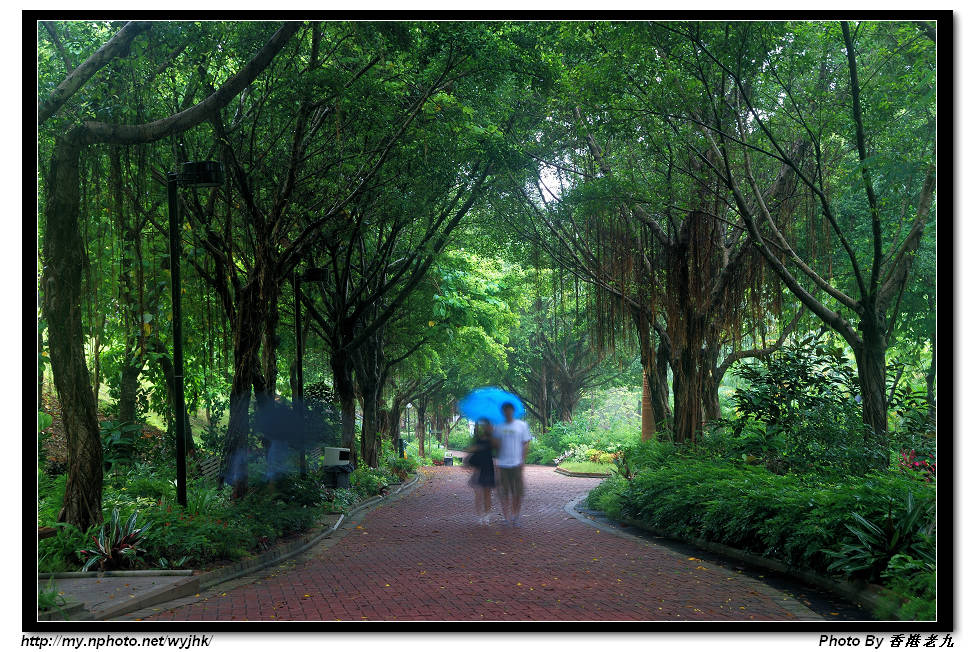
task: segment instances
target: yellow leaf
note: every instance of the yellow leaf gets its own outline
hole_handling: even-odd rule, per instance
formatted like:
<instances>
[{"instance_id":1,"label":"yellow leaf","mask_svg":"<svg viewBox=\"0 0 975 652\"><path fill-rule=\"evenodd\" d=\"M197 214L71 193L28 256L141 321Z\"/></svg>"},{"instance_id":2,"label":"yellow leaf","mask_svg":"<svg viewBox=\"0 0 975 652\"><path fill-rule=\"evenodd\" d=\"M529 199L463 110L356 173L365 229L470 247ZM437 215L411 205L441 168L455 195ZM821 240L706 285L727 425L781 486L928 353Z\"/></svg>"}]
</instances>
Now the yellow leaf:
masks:
<instances>
[{"instance_id":1,"label":"yellow leaf","mask_svg":"<svg viewBox=\"0 0 975 652\"><path fill-rule=\"evenodd\" d=\"M151 324L147 323L143 323L143 329L146 336L150 335L151 331Z\"/></svg>"},{"instance_id":2,"label":"yellow leaf","mask_svg":"<svg viewBox=\"0 0 975 652\"><path fill-rule=\"evenodd\" d=\"M428 324L429 327L431 327L435 326L435 322L433 321L429 321Z\"/></svg>"}]
</instances>

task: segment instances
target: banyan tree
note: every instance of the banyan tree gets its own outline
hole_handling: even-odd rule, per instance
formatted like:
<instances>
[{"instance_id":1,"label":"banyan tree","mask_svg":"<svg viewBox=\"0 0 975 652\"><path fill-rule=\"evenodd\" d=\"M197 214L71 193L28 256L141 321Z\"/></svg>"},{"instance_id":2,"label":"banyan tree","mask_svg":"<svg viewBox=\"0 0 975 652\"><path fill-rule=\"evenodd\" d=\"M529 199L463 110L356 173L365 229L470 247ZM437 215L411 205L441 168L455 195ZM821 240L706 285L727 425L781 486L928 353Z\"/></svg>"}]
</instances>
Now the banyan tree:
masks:
<instances>
[{"instance_id":1,"label":"banyan tree","mask_svg":"<svg viewBox=\"0 0 975 652\"><path fill-rule=\"evenodd\" d=\"M534 193L524 189L521 199L536 218L524 234L540 244L559 267L592 285L593 340L601 351L635 339L639 349L644 378L642 437L648 440L669 414L666 364L673 372L673 440L693 442L705 420L720 416L716 393L721 377L733 360L766 354L776 347L767 342L771 325L782 332L777 343L797 322L785 313L782 289L775 274L767 273L765 258L752 245L751 238L715 177L709 155L686 152L682 159L672 155L658 188L641 188L617 179L611 164L592 132L584 135L585 150L576 150L574 164L581 173L559 197L546 189L542 174L536 179ZM768 203L786 212L796 181L790 169L784 166L770 181L767 189ZM578 107L575 111L577 125L587 124Z\"/></svg>"}]
</instances>

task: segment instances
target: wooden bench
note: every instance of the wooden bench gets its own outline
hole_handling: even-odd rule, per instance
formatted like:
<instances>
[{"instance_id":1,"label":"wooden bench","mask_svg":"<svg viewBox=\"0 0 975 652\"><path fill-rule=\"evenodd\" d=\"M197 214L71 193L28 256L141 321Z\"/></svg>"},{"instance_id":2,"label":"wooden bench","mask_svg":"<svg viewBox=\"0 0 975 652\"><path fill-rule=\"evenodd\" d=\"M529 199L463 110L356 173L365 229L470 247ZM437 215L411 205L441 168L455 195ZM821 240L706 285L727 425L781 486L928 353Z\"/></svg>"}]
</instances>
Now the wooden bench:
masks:
<instances>
[{"instance_id":1,"label":"wooden bench","mask_svg":"<svg viewBox=\"0 0 975 652\"><path fill-rule=\"evenodd\" d=\"M213 457L206 458L199 463L199 468L198 477L206 480L215 481L220 472L221 466L219 456L211 456Z\"/></svg>"}]
</instances>

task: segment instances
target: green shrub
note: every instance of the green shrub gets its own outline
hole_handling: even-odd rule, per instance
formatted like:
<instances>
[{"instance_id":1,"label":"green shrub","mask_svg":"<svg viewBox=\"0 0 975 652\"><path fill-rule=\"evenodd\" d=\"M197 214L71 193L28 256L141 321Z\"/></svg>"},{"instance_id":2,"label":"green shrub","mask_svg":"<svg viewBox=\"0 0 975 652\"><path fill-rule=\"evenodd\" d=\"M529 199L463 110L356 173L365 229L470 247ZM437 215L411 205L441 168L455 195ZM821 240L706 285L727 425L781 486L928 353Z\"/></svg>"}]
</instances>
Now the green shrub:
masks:
<instances>
[{"instance_id":1,"label":"green shrub","mask_svg":"<svg viewBox=\"0 0 975 652\"><path fill-rule=\"evenodd\" d=\"M837 569L850 576L861 576L870 581L876 581L887 568L892 559L907 554L933 566L935 562L935 548L932 534L934 526L934 504L914 500L913 492L909 492L903 505L895 507L891 498L886 517L875 523L855 511L851 515L856 524L847 524L847 528L857 539L828 554L836 559L830 566L830 570Z\"/></svg>"},{"instance_id":2,"label":"green shrub","mask_svg":"<svg viewBox=\"0 0 975 652\"><path fill-rule=\"evenodd\" d=\"M472 442L469 423L466 419L461 419L451 430L448 437L448 445L451 449L460 450L466 449Z\"/></svg>"},{"instance_id":3,"label":"green shrub","mask_svg":"<svg viewBox=\"0 0 975 652\"><path fill-rule=\"evenodd\" d=\"M53 572L78 571L83 562L77 551L83 548L92 541L91 537L96 535L98 531L98 526L93 526L87 533L70 524L61 523L56 525L57 533L54 537L43 539L38 542L38 572Z\"/></svg>"},{"instance_id":4,"label":"green shrub","mask_svg":"<svg viewBox=\"0 0 975 652\"><path fill-rule=\"evenodd\" d=\"M38 524L44 526L54 526L62 506L66 483L66 473L54 477L42 473L38 473Z\"/></svg>"},{"instance_id":5,"label":"green shrub","mask_svg":"<svg viewBox=\"0 0 975 652\"><path fill-rule=\"evenodd\" d=\"M273 493L265 483L255 483L243 499L234 502L229 499L232 488L189 485L186 509L176 503L174 487L166 475L151 468L137 466L119 478L119 484L106 487L103 494L103 514L110 521L112 511L117 510L123 522L138 510L140 522L152 522L153 526L144 532L138 546L146 550L135 564L140 567L163 565L161 560L183 561L183 565L198 567L220 560L236 560L250 552L259 552L280 537L303 531L314 525L327 502L335 499L334 490L324 490L317 474L285 476L275 481ZM41 572L77 571L83 562L75 552L92 545L91 535L97 536L97 526L85 535L73 526L59 525L57 535L39 542L39 567ZM38 505L39 524L53 525L64 493L64 477L54 478L39 475L40 499ZM386 471L370 471L369 475L374 481L384 483L391 475Z\"/></svg>"},{"instance_id":6,"label":"green shrub","mask_svg":"<svg viewBox=\"0 0 975 652\"><path fill-rule=\"evenodd\" d=\"M357 489L366 496L372 496L379 495L382 489L388 487L388 482L384 474L368 467L361 467L354 470L350 475L350 485Z\"/></svg>"},{"instance_id":7,"label":"green shrub","mask_svg":"<svg viewBox=\"0 0 975 652\"><path fill-rule=\"evenodd\" d=\"M878 615L883 618L896 618L902 620L936 620L936 570L934 564L905 554L897 554L892 557L887 567L882 574L885 585L893 595L894 602L893 607L883 610Z\"/></svg>"},{"instance_id":8,"label":"green shrub","mask_svg":"<svg viewBox=\"0 0 975 652\"><path fill-rule=\"evenodd\" d=\"M442 462L445 456L445 452L443 448L439 449L436 449L430 452L429 458L436 462Z\"/></svg>"},{"instance_id":9,"label":"green shrub","mask_svg":"<svg viewBox=\"0 0 975 652\"><path fill-rule=\"evenodd\" d=\"M287 503L293 505L301 505L306 506L322 504L324 500L321 473L309 473L304 477L297 473L280 476L275 481L275 488L279 497Z\"/></svg>"},{"instance_id":10,"label":"green shrub","mask_svg":"<svg viewBox=\"0 0 975 652\"><path fill-rule=\"evenodd\" d=\"M722 455L728 458L754 457L776 472L813 472L838 476L859 475L888 466L888 450L874 438L866 437L860 407L855 399L859 392L856 370L841 348L811 335L797 344L786 346L765 360L739 364L734 371L744 384L736 390L733 399L734 415L728 422L732 433L714 433L704 442L706 450L714 457Z\"/></svg>"},{"instance_id":11,"label":"green shrub","mask_svg":"<svg viewBox=\"0 0 975 652\"><path fill-rule=\"evenodd\" d=\"M826 551L856 540L846 526L852 521L851 513L857 512L872 520L886 518L891 499L896 504L904 503L911 491L919 503L930 505L934 500L934 487L899 474L886 473L839 480L810 476L776 475L761 467L744 466L722 461L709 461L677 456L664 465L639 469L632 481L619 480L601 487L593 500L604 505L608 499L602 494L611 491L617 494L619 514L680 536L699 537L821 572L827 572L831 560Z\"/></svg>"},{"instance_id":12,"label":"green shrub","mask_svg":"<svg viewBox=\"0 0 975 652\"><path fill-rule=\"evenodd\" d=\"M610 421L606 424L601 424L599 419L589 414L581 414L571 422L558 422L552 425L548 431L543 433L536 433L536 440L532 446L541 445L559 452L558 458L578 457L581 462L585 457L585 452L589 450L598 450L602 452L614 452L623 447L635 445L640 442L640 434L639 423L633 424L626 420ZM571 450L570 456L564 455Z\"/></svg>"},{"instance_id":13,"label":"green shrub","mask_svg":"<svg viewBox=\"0 0 975 652\"><path fill-rule=\"evenodd\" d=\"M394 458L387 460L388 470L400 480L405 480L408 475L416 472L418 465L418 461L414 458Z\"/></svg>"},{"instance_id":14,"label":"green shrub","mask_svg":"<svg viewBox=\"0 0 975 652\"><path fill-rule=\"evenodd\" d=\"M363 498L355 489L347 488L341 488L337 489L329 489L330 499L326 506L328 511L347 514L351 508Z\"/></svg>"},{"instance_id":15,"label":"green shrub","mask_svg":"<svg viewBox=\"0 0 975 652\"><path fill-rule=\"evenodd\" d=\"M626 482L621 476L615 475L604 480L588 494L585 503L588 508L604 512L612 518L617 518L621 515L619 505L619 498Z\"/></svg>"},{"instance_id":16,"label":"green shrub","mask_svg":"<svg viewBox=\"0 0 975 652\"><path fill-rule=\"evenodd\" d=\"M554 461L558 454L555 450L542 444L531 443L526 459L526 464L554 465Z\"/></svg>"}]
</instances>

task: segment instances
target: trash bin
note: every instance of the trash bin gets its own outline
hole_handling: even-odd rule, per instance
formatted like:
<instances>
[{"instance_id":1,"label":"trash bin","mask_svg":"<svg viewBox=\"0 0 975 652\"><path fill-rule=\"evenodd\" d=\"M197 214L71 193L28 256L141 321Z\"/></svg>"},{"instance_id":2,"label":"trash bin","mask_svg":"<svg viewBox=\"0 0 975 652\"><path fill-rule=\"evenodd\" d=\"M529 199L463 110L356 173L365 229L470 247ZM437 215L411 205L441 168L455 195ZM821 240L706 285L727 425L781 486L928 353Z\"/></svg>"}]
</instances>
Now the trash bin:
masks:
<instances>
[{"instance_id":1,"label":"trash bin","mask_svg":"<svg viewBox=\"0 0 975 652\"><path fill-rule=\"evenodd\" d=\"M444 465L447 466L453 466L453 457L451 456L446 456L445 454L444 461Z\"/></svg>"},{"instance_id":2,"label":"trash bin","mask_svg":"<svg viewBox=\"0 0 975 652\"><path fill-rule=\"evenodd\" d=\"M326 487L335 488L350 488L350 482L349 476L354 469L350 463L341 465L327 466L323 468L323 472L324 476L323 480Z\"/></svg>"}]
</instances>

